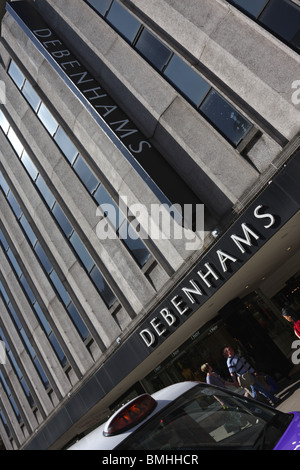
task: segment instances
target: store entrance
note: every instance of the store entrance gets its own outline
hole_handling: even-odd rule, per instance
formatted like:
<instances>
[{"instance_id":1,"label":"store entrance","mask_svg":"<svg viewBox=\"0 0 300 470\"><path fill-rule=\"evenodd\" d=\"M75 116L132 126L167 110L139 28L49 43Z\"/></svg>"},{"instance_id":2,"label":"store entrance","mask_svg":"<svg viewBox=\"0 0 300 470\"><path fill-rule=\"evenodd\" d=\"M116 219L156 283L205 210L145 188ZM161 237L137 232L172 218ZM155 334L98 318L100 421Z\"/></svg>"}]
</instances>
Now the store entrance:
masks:
<instances>
[{"instance_id":1,"label":"store entrance","mask_svg":"<svg viewBox=\"0 0 300 470\"><path fill-rule=\"evenodd\" d=\"M233 336L242 344L248 358L250 359L256 370L272 376L277 379L280 379L287 376L292 367L292 363L288 359L280 344L280 339L286 334L290 336L290 331L283 322L280 321L258 292L254 292L242 299L235 299L230 302L220 310L220 314L226 324L228 329Z\"/></svg>"}]
</instances>

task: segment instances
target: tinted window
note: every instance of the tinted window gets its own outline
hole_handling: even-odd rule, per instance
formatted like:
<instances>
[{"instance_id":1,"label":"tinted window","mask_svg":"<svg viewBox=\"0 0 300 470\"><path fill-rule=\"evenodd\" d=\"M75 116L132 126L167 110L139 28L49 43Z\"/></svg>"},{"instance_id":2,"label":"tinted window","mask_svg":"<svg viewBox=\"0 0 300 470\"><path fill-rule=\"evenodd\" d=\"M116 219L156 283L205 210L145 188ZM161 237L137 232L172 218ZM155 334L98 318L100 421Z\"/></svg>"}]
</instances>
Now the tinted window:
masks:
<instances>
[{"instance_id":1,"label":"tinted window","mask_svg":"<svg viewBox=\"0 0 300 470\"><path fill-rule=\"evenodd\" d=\"M50 273L50 277L56 289L64 304L67 305L70 303L70 298L65 288L64 287L62 282L55 271L53 270L51 274Z\"/></svg>"},{"instance_id":2,"label":"tinted window","mask_svg":"<svg viewBox=\"0 0 300 470\"><path fill-rule=\"evenodd\" d=\"M58 126L57 122L49 111L47 107L42 103L38 112L38 116L41 121L44 125L50 134L53 136Z\"/></svg>"},{"instance_id":3,"label":"tinted window","mask_svg":"<svg viewBox=\"0 0 300 470\"><path fill-rule=\"evenodd\" d=\"M97 287L98 291L100 292L101 296L106 303L108 307L112 306L116 299L114 295L108 286L102 275L99 270L95 265L93 269L91 272L91 277Z\"/></svg>"},{"instance_id":4,"label":"tinted window","mask_svg":"<svg viewBox=\"0 0 300 470\"><path fill-rule=\"evenodd\" d=\"M259 20L262 23L268 28L288 42L292 42L295 35L296 36L300 29L300 7L287 0L272 0L266 8ZM299 46L300 48L300 41Z\"/></svg>"},{"instance_id":5,"label":"tinted window","mask_svg":"<svg viewBox=\"0 0 300 470\"><path fill-rule=\"evenodd\" d=\"M141 34L135 46L144 57L153 65L158 69L162 70L165 65L170 57L171 57L172 53L163 43L150 33L148 30L144 29Z\"/></svg>"},{"instance_id":6,"label":"tinted window","mask_svg":"<svg viewBox=\"0 0 300 470\"><path fill-rule=\"evenodd\" d=\"M150 257L150 253L145 246L138 236L137 232L130 226L126 220L126 223L123 223L121 229L120 227L119 235L134 257L140 266L142 267Z\"/></svg>"},{"instance_id":7,"label":"tinted window","mask_svg":"<svg viewBox=\"0 0 300 470\"><path fill-rule=\"evenodd\" d=\"M38 242L35 247L35 250L38 257L42 265L48 274L49 273L50 273L53 268L51 263L44 251L42 247L39 242Z\"/></svg>"},{"instance_id":8,"label":"tinted window","mask_svg":"<svg viewBox=\"0 0 300 470\"><path fill-rule=\"evenodd\" d=\"M86 0L88 4L89 4L103 16L105 15L110 5L112 0Z\"/></svg>"},{"instance_id":9,"label":"tinted window","mask_svg":"<svg viewBox=\"0 0 300 470\"><path fill-rule=\"evenodd\" d=\"M212 90L200 108L201 111L212 124L215 127L223 134L226 139L230 141L233 145L237 146L252 126L252 124L248 121L230 104L221 96L216 91Z\"/></svg>"},{"instance_id":10,"label":"tinted window","mask_svg":"<svg viewBox=\"0 0 300 470\"><path fill-rule=\"evenodd\" d=\"M38 174L38 170L37 169L33 163L31 159L25 151L24 151L21 158L21 161L23 165L26 169L32 179L35 180Z\"/></svg>"},{"instance_id":11,"label":"tinted window","mask_svg":"<svg viewBox=\"0 0 300 470\"><path fill-rule=\"evenodd\" d=\"M21 214L22 216L22 211L19 205L11 191L10 191L7 197L7 198L12 209L17 218L20 218Z\"/></svg>"},{"instance_id":12,"label":"tinted window","mask_svg":"<svg viewBox=\"0 0 300 470\"><path fill-rule=\"evenodd\" d=\"M75 158L78 153L78 151L74 145L66 134L61 127L59 127L56 133L54 138L56 142L64 154L71 164L74 162Z\"/></svg>"},{"instance_id":13,"label":"tinted window","mask_svg":"<svg viewBox=\"0 0 300 470\"><path fill-rule=\"evenodd\" d=\"M119 209L105 188L101 184L95 193L94 197L100 206L102 210L109 220L115 229L121 224L125 217Z\"/></svg>"},{"instance_id":14,"label":"tinted window","mask_svg":"<svg viewBox=\"0 0 300 470\"><path fill-rule=\"evenodd\" d=\"M212 87L188 65L181 59L178 56L174 55L171 59L164 72L164 74L186 97L194 104L198 107L201 103L210 89Z\"/></svg>"},{"instance_id":15,"label":"tinted window","mask_svg":"<svg viewBox=\"0 0 300 470\"><path fill-rule=\"evenodd\" d=\"M68 307L68 311L70 315L70 316L74 323L82 339L84 340L89 336L89 332L87 328L76 309L72 302Z\"/></svg>"},{"instance_id":16,"label":"tinted window","mask_svg":"<svg viewBox=\"0 0 300 470\"><path fill-rule=\"evenodd\" d=\"M115 1L112 6L106 18L108 22L116 28L129 42L133 41L137 34L141 25L141 23L129 12L125 8Z\"/></svg>"},{"instance_id":17,"label":"tinted window","mask_svg":"<svg viewBox=\"0 0 300 470\"><path fill-rule=\"evenodd\" d=\"M15 83L19 88L21 88L24 82L25 78L23 74L14 62L12 61L9 67L8 72L8 73L11 77Z\"/></svg>"},{"instance_id":18,"label":"tinted window","mask_svg":"<svg viewBox=\"0 0 300 470\"><path fill-rule=\"evenodd\" d=\"M232 3L240 7L252 16L256 18L261 12L264 7L268 1L269 0L233 0L229 3Z\"/></svg>"},{"instance_id":19,"label":"tinted window","mask_svg":"<svg viewBox=\"0 0 300 470\"><path fill-rule=\"evenodd\" d=\"M33 246L34 246L37 240L37 239L29 223L24 215L24 213L20 219L20 222L26 233L26 234L30 241L32 245Z\"/></svg>"},{"instance_id":20,"label":"tinted window","mask_svg":"<svg viewBox=\"0 0 300 470\"><path fill-rule=\"evenodd\" d=\"M84 245L80 239L76 232L75 231L71 237L70 236L70 241L76 252L87 270L89 272L94 264L94 262Z\"/></svg>"},{"instance_id":21,"label":"tinted window","mask_svg":"<svg viewBox=\"0 0 300 470\"><path fill-rule=\"evenodd\" d=\"M56 202L54 207L52 211L54 216L58 223L61 228L67 237L71 235L73 231L73 227L72 226L66 217L58 203Z\"/></svg>"},{"instance_id":22,"label":"tinted window","mask_svg":"<svg viewBox=\"0 0 300 470\"><path fill-rule=\"evenodd\" d=\"M47 204L50 208L52 207L55 201L55 199L52 193L49 189L43 178L39 175L36 181L36 184L40 191Z\"/></svg>"},{"instance_id":23,"label":"tinted window","mask_svg":"<svg viewBox=\"0 0 300 470\"><path fill-rule=\"evenodd\" d=\"M80 155L79 155L73 167L77 174L88 190L88 191L92 193L96 188L99 183L98 179L95 176L83 159Z\"/></svg>"},{"instance_id":24,"label":"tinted window","mask_svg":"<svg viewBox=\"0 0 300 470\"><path fill-rule=\"evenodd\" d=\"M27 79L22 90L22 92L24 96L35 111L37 111L38 108L41 102L41 100Z\"/></svg>"}]
</instances>

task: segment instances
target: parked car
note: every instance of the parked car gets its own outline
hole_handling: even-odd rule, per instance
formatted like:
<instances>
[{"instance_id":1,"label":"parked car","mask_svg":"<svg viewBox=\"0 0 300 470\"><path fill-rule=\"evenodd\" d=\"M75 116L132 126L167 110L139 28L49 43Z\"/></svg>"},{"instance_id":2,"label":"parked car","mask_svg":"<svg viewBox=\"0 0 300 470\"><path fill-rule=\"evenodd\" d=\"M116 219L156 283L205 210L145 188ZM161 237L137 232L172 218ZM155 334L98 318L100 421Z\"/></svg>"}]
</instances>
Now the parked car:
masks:
<instances>
[{"instance_id":1,"label":"parked car","mask_svg":"<svg viewBox=\"0 0 300 470\"><path fill-rule=\"evenodd\" d=\"M197 382L186 382L172 385L157 392L152 395L144 394L135 398L123 406L105 423L71 446L68 450L157 450L168 451L172 450L189 451L207 449L254 450L263 449L288 450L300 448L300 412L284 413L258 401L224 389Z\"/></svg>"}]
</instances>

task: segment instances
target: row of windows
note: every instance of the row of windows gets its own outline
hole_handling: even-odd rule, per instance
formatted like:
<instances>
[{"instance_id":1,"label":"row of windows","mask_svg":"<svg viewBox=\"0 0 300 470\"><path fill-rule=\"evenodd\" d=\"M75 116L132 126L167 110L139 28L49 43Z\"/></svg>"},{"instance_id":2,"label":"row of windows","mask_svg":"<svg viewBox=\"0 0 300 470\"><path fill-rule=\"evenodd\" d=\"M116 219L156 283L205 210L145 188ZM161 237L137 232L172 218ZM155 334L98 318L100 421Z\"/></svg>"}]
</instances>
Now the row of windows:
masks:
<instances>
[{"instance_id":1,"label":"row of windows","mask_svg":"<svg viewBox=\"0 0 300 470\"><path fill-rule=\"evenodd\" d=\"M38 171L32 160L24 148L17 136L14 130L0 110L0 126L7 137L20 160L45 201L50 211L59 225L67 239L73 248L89 274L101 296L108 306L112 306L116 299L114 295L104 279L101 273L71 224L64 213L48 186ZM37 240L33 232L28 230L30 241L34 245Z\"/></svg>"},{"instance_id":2,"label":"row of windows","mask_svg":"<svg viewBox=\"0 0 300 470\"><path fill-rule=\"evenodd\" d=\"M19 318L5 289L1 281L0 284L0 291L7 307L7 310L11 318L23 341L24 346L29 355L42 382L46 390L49 388L50 384L48 379L42 367L34 349L21 323ZM36 308L34 304L36 314L41 323L44 324L44 330L50 332L50 328L46 319L39 305L37 303ZM1 244L3 248L3 242L6 243L2 231L1 232ZM9 349L8 344L4 338L6 344L7 350ZM7 249L7 255L9 255ZM57 340L56 342L53 344L57 344Z\"/></svg>"},{"instance_id":3,"label":"row of windows","mask_svg":"<svg viewBox=\"0 0 300 470\"><path fill-rule=\"evenodd\" d=\"M0 230L0 243L9 260L12 267L31 305L36 316L51 344L63 368L66 364L67 360L52 329L43 312L22 270L4 236L2 230ZM11 304L9 311L15 324L16 324L23 338L27 337L16 314ZM42 376L45 387L49 387L49 383L44 373L43 372ZM0 288L2 293L5 298L8 305L9 299L6 294L0 283ZM31 345L26 341L27 347Z\"/></svg>"},{"instance_id":4,"label":"row of windows","mask_svg":"<svg viewBox=\"0 0 300 470\"><path fill-rule=\"evenodd\" d=\"M65 307L67 313L72 321L83 341L87 339L90 334L85 324L79 314L76 308L63 284L42 247L21 209L10 188L3 176L2 172L0 172L0 187L7 199L9 204L13 211L18 221L25 233L36 255L48 276L51 283ZM36 312L38 313L37 307L38 303L34 303L35 297L23 275L22 280L22 285L27 295L33 306L36 306ZM17 269L17 273L21 271ZM15 263L14 267L17 268Z\"/></svg>"},{"instance_id":5,"label":"row of windows","mask_svg":"<svg viewBox=\"0 0 300 470\"><path fill-rule=\"evenodd\" d=\"M249 16L282 40L295 50L300 52L300 7L290 0L228 0L227 1L240 9Z\"/></svg>"},{"instance_id":6,"label":"row of windows","mask_svg":"<svg viewBox=\"0 0 300 470\"><path fill-rule=\"evenodd\" d=\"M11 77L41 121L58 146L76 174L84 185L95 202L100 205L108 204L115 208L114 213L118 217L109 217L113 213L109 211L107 215L114 228L118 236L123 242L133 257L140 267L144 266L151 254L129 224L127 220L115 203L107 191L89 167L74 145L43 102L28 80L24 76L16 64L12 61L9 66L8 73ZM114 294L112 293L99 270L95 267L91 276L98 287L103 298L107 305L111 306L115 300ZM47 195L48 199L51 196Z\"/></svg>"},{"instance_id":7,"label":"row of windows","mask_svg":"<svg viewBox=\"0 0 300 470\"><path fill-rule=\"evenodd\" d=\"M209 122L235 147L240 143L253 126L240 112L227 101L203 78L188 64L170 49L125 8L116 0L84 0L91 6L137 51L169 81L200 113Z\"/></svg>"}]
</instances>

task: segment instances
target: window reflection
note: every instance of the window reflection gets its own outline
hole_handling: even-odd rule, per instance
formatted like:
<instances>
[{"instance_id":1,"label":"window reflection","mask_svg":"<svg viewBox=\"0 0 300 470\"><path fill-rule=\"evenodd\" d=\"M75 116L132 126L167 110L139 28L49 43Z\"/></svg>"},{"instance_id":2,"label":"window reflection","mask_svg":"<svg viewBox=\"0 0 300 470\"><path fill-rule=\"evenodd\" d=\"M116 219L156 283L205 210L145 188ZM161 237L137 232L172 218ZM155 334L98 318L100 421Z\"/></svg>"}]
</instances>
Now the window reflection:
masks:
<instances>
[{"instance_id":1,"label":"window reflection","mask_svg":"<svg viewBox=\"0 0 300 470\"><path fill-rule=\"evenodd\" d=\"M53 136L58 126L57 122L49 111L47 107L46 107L43 102L40 107L38 112L38 116L41 121L44 125L50 134Z\"/></svg>"},{"instance_id":2,"label":"window reflection","mask_svg":"<svg viewBox=\"0 0 300 470\"><path fill-rule=\"evenodd\" d=\"M90 193L93 193L97 186L98 186L99 182L98 180L80 155L79 154L73 166L74 169Z\"/></svg>"},{"instance_id":3,"label":"window reflection","mask_svg":"<svg viewBox=\"0 0 300 470\"><path fill-rule=\"evenodd\" d=\"M88 4L89 4L103 16L105 16L106 13L112 1L113 0L86 0Z\"/></svg>"},{"instance_id":4,"label":"window reflection","mask_svg":"<svg viewBox=\"0 0 300 470\"><path fill-rule=\"evenodd\" d=\"M8 71L8 73L11 77L20 90L21 89L24 82L25 78L23 74L17 65L12 61L11 62Z\"/></svg>"},{"instance_id":5,"label":"window reflection","mask_svg":"<svg viewBox=\"0 0 300 470\"><path fill-rule=\"evenodd\" d=\"M26 80L22 90L22 92L24 96L34 110L36 112L38 109L41 102L41 100L36 92L28 81L29 80Z\"/></svg>"},{"instance_id":6,"label":"window reflection","mask_svg":"<svg viewBox=\"0 0 300 470\"><path fill-rule=\"evenodd\" d=\"M265 6L268 2L268 0L250 0L252 1L246 0L232 0L231 4L232 3L240 7L247 12L252 16L255 18L257 18Z\"/></svg>"},{"instance_id":7,"label":"window reflection","mask_svg":"<svg viewBox=\"0 0 300 470\"><path fill-rule=\"evenodd\" d=\"M201 111L206 117L224 136L227 139L235 146L237 146L252 126L252 124L247 120L230 104L216 92L213 89L200 107Z\"/></svg>"},{"instance_id":8,"label":"window reflection","mask_svg":"<svg viewBox=\"0 0 300 470\"><path fill-rule=\"evenodd\" d=\"M78 153L78 151L74 144L71 141L62 128L61 129L60 125L55 135L54 139L60 148L71 164L73 163Z\"/></svg>"},{"instance_id":9,"label":"window reflection","mask_svg":"<svg viewBox=\"0 0 300 470\"><path fill-rule=\"evenodd\" d=\"M132 14L116 1L114 1L106 18L109 23L117 29L120 34L126 38L130 42L132 42L136 36L141 26L141 24Z\"/></svg>"},{"instance_id":10,"label":"window reflection","mask_svg":"<svg viewBox=\"0 0 300 470\"><path fill-rule=\"evenodd\" d=\"M181 59L178 56L174 55L171 59L166 68L164 74L175 86L175 87L179 88L182 92L192 103L198 107L201 103L211 88L210 84L205 81L202 77L187 64Z\"/></svg>"},{"instance_id":11,"label":"window reflection","mask_svg":"<svg viewBox=\"0 0 300 470\"><path fill-rule=\"evenodd\" d=\"M299 33L300 29L300 7L286 0L272 0L268 5L260 17L259 22L266 26L269 29L289 43L292 43L295 36ZM300 50L300 36L298 39L298 44L294 43Z\"/></svg>"},{"instance_id":12,"label":"window reflection","mask_svg":"<svg viewBox=\"0 0 300 470\"><path fill-rule=\"evenodd\" d=\"M138 51L154 66L161 71L173 53L158 39L151 33L148 30L144 29L141 34L135 46Z\"/></svg>"}]
</instances>

